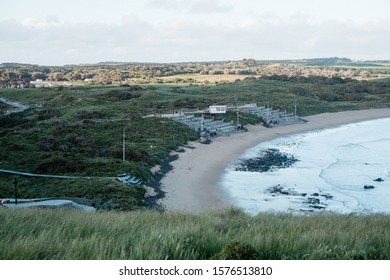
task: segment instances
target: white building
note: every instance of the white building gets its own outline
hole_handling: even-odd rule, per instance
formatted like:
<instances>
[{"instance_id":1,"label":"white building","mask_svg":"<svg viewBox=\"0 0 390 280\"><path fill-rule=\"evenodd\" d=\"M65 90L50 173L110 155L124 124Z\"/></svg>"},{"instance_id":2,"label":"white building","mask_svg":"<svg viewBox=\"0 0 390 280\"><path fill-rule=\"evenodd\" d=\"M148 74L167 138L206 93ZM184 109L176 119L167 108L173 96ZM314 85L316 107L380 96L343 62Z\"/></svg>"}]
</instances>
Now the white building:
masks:
<instances>
[{"instance_id":1,"label":"white building","mask_svg":"<svg viewBox=\"0 0 390 280\"><path fill-rule=\"evenodd\" d=\"M212 105L214 106L209 106L209 112L212 114L225 114L227 109L227 105Z\"/></svg>"}]
</instances>

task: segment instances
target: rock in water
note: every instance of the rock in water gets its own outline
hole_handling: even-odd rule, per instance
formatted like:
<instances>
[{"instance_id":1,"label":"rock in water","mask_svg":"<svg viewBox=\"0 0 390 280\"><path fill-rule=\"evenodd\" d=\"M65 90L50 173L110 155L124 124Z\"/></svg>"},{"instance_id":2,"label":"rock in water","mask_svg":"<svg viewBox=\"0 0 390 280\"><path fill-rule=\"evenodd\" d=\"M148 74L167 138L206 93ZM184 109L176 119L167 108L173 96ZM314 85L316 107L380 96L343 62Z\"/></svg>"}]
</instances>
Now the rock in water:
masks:
<instances>
[{"instance_id":1,"label":"rock in water","mask_svg":"<svg viewBox=\"0 0 390 280\"><path fill-rule=\"evenodd\" d=\"M294 164L298 161L294 156L284 153L283 153L276 149L269 149L262 152L261 156L241 161L235 169L237 171L260 172L267 172L276 169L288 168Z\"/></svg>"}]
</instances>

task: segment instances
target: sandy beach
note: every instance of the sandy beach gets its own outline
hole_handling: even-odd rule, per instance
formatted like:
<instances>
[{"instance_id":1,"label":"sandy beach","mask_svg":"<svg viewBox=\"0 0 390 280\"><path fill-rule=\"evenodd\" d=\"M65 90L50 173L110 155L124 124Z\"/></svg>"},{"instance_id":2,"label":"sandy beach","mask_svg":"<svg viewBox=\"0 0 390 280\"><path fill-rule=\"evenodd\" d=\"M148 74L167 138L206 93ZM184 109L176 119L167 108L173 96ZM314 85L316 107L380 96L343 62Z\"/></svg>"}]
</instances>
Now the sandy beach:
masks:
<instances>
[{"instance_id":1,"label":"sandy beach","mask_svg":"<svg viewBox=\"0 0 390 280\"><path fill-rule=\"evenodd\" d=\"M384 109L374 109L355 111L348 111L336 113L327 113L304 117L307 123L280 127L271 128L266 128L262 126L248 126L249 131L222 137L215 138L211 144L203 144L196 142L189 143L190 148L185 148L185 152L178 154L178 160L172 162L173 170L167 173L161 181L161 188L166 194L164 198L158 201L167 211L180 211L194 213L200 213L230 206L229 199L224 193L218 183L221 176L226 167L248 149L262 142L285 136L318 129L335 127L340 125L354 123L363 121L390 117L390 108Z\"/></svg>"}]
</instances>

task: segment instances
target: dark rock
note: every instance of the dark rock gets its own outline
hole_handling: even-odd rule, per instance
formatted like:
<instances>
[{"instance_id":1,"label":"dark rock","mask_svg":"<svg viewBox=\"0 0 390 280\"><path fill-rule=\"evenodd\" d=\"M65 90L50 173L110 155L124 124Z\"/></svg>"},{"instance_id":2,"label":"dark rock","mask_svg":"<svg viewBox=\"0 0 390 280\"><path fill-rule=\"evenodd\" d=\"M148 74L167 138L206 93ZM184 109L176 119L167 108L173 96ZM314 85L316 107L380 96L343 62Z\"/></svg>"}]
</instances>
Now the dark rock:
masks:
<instances>
[{"instance_id":1,"label":"dark rock","mask_svg":"<svg viewBox=\"0 0 390 280\"><path fill-rule=\"evenodd\" d=\"M311 209L300 209L300 211L305 212L310 212L311 213L315 211Z\"/></svg>"},{"instance_id":2,"label":"dark rock","mask_svg":"<svg viewBox=\"0 0 390 280\"><path fill-rule=\"evenodd\" d=\"M311 197L308 198L308 203L311 204L320 204L320 199Z\"/></svg>"},{"instance_id":3,"label":"dark rock","mask_svg":"<svg viewBox=\"0 0 390 280\"><path fill-rule=\"evenodd\" d=\"M183 147L190 149L195 149L195 147L187 145L186 145Z\"/></svg>"},{"instance_id":4,"label":"dark rock","mask_svg":"<svg viewBox=\"0 0 390 280\"><path fill-rule=\"evenodd\" d=\"M274 186L269 189L269 192L273 194L289 195L291 194L288 191L284 190L282 186L278 185L276 186Z\"/></svg>"},{"instance_id":5,"label":"dark rock","mask_svg":"<svg viewBox=\"0 0 390 280\"><path fill-rule=\"evenodd\" d=\"M271 171L274 169L278 169L287 168L295 164L298 160L294 156L283 153L276 149L269 149L264 151L262 155L258 157L245 160L241 161L235 170L237 171L260 172L266 172Z\"/></svg>"},{"instance_id":6,"label":"dark rock","mask_svg":"<svg viewBox=\"0 0 390 280\"><path fill-rule=\"evenodd\" d=\"M213 142L209 139L206 139L198 141L202 144L210 144Z\"/></svg>"},{"instance_id":7,"label":"dark rock","mask_svg":"<svg viewBox=\"0 0 390 280\"><path fill-rule=\"evenodd\" d=\"M153 209L165 211L164 210L161 205L157 202L158 200L165 197L165 192L162 190L161 181L165 175L169 172L173 170L173 165L172 167L171 163L179 158L178 155L172 155L161 164L160 169L160 170L153 175L149 183L149 187L150 187L155 191L156 195L147 197L144 200L145 206L146 206Z\"/></svg>"},{"instance_id":8,"label":"dark rock","mask_svg":"<svg viewBox=\"0 0 390 280\"><path fill-rule=\"evenodd\" d=\"M375 187L371 185L366 185L365 184L364 189L374 189Z\"/></svg>"},{"instance_id":9,"label":"dark rock","mask_svg":"<svg viewBox=\"0 0 390 280\"><path fill-rule=\"evenodd\" d=\"M323 203L322 204L320 199L315 197L309 197L306 202L304 202L306 205L307 203L310 208L321 210L326 208L327 206L327 205Z\"/></svg>"},{"instance_id":10,"label":"dark rock","mask_svg":"<svg viewBox=\"0 0 390 280\"><path fill-rule=\"evenodd\" d=\"M308 206L315 209L319 209L319 210L327 208L325 206L317 205L310 205Z\"/></svg>"},{"instance_id":11,"label":"dark rock","mask_svg":"<svg viewBox=\"0 0 390 280\"><path fill-rule=\"evenodd\" d=\"M279 186L281 185L276 185L278 186L274 186L269 189L269 192L272 193L279 193L281 191L282 187Z\"/></svg>"},{"instance_id":12,"label":"dark rock","mask_svg":"<svg viewBox=\"0 0 390 280\"><path fill-rule=\"evenodd\" d=\"M321 196L327 199L328 201L328 199L332 199L334 197L332 195L328 194L321 194Z\"/></svg>"},{"instance_id":13,"label":"dark rock","mask_svg":"<svg viewBox=\"0 0 390 280\"><path fill-rule=\"evenodd\" d=\"M319 196L319 194L317 193L313 193L312 196Z\"/></svg>"}]
</instances>

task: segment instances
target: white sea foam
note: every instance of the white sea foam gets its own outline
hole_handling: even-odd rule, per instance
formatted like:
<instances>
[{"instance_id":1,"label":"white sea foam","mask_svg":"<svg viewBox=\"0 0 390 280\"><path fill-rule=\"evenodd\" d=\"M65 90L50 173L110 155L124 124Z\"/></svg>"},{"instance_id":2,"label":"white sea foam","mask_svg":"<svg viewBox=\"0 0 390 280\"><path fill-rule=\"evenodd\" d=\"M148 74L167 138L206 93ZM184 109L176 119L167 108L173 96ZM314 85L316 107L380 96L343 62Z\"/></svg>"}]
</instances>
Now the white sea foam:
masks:
<instances>
[{"instance_id":1,"label":"white sea foam","mask_svg":"<svg viewBox=\"0 0 390 280\"><path fill-rule=\"evenodd\" d=\"M237 161L231 164L225 171L220 183L230 196L234 204L251 214L256 214L260 212L270 212L334 211L341 213L390 213L390 118L341 126L337 128L313 131L262 143L246 151L239 160L257 157L266 149L276 149L294 156L299 161L289 168L275 170L267 172L252 172L234 171ZM276 186L284 193L271 193L269 189ZM364 186L373 186L373 189L365 189ZM379 178L384 181L373 181Z\"/></svg>"}]
</instances>

